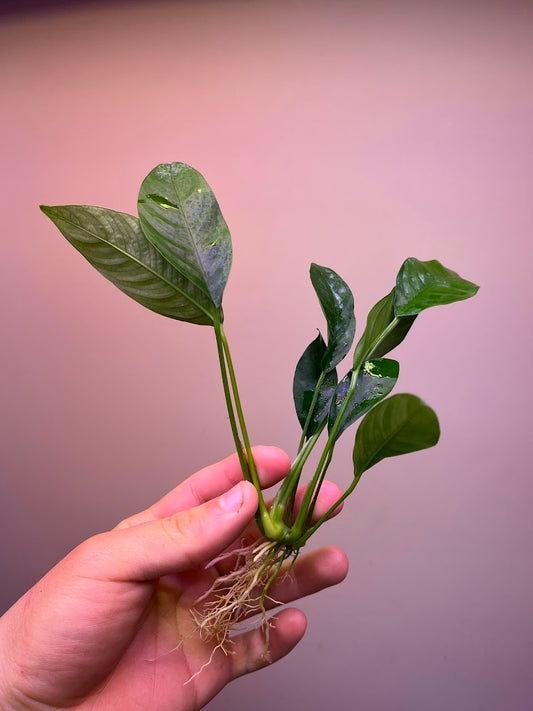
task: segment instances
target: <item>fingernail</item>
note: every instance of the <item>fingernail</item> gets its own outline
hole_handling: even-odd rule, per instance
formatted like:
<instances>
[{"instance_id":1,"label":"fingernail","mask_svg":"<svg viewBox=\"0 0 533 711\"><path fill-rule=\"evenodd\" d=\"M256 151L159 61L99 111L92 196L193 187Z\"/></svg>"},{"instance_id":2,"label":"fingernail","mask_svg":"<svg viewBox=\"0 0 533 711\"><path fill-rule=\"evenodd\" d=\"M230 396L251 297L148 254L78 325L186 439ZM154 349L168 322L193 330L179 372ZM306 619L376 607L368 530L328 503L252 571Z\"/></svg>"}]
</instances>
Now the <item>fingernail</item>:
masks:
<instances>
[{"instance_id":1,"label":"fingernail","mask_svg":"<svg viewBox=\"0 0 533 711\"><path fill-rule=\"evenodd\" d=\"M241 485L238 484L220 497L219 502L220 507L227 512L236 512L240 510L243 502L243 493Z\"/></svg>"}]
</instances>

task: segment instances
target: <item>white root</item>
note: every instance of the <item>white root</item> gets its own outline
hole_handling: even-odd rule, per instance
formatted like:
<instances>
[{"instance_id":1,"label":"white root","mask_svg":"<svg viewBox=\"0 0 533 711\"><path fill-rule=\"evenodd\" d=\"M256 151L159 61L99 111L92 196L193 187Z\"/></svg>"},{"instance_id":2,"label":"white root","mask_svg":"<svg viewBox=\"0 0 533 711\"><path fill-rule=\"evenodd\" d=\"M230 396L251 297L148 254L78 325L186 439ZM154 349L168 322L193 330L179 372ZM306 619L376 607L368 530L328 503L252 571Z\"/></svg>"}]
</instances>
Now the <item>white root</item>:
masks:
<instances>
[{"instance_id":1,"label":"white root","mask_svg":"<svg viewBox=\"0 0 533 711\"><path fill-rule=\"evenodd\" d=\"M210 589L196 600L192 614L203 641L215 643L216 649L221 648L227 653L232 653L228 646L230 633L239 623L255 614L260 614L265 636L265 656L268 652L269 634L269 625L266 615L266 605L267 601L279 604L268 595L270 585L278 574L284 561L292 554L283 544L270 541L261 541L250 546L241 548L218 557L209 563L207 567L212 567L225 559L236 556L235 568L229 573L216 579Z\"/></svg>"},{"instance_id":2,"label":"white root","mask_svg":"<svg viewBox=\"0 0 533 711\"><path fill-rule=\"evenodd\" d=\"M274 599L268 592L271 585L281 572L283 563L288 559L293 558L291 564L283 569L283 576L290 575L293 565L298 553L280 543L262 540L251 545L227 552L210 561L206 566L208 570L224 560L235 559L235 568L226 575L217 577L211 587L195 601L191 614L202 639L206 642L214 643L209 657L184 684L189 684L209 666L219 650L226 655L232 654L232 633L242 632L242 623L259 613L265 642L263 654L264 661L269 662L269 638L271 624L267 618L267 603L278 605L283 603ZM184 640L180 640L176 646L166 652L145 661L154 662L180 648Z\"/></svg>"}]
</instances>

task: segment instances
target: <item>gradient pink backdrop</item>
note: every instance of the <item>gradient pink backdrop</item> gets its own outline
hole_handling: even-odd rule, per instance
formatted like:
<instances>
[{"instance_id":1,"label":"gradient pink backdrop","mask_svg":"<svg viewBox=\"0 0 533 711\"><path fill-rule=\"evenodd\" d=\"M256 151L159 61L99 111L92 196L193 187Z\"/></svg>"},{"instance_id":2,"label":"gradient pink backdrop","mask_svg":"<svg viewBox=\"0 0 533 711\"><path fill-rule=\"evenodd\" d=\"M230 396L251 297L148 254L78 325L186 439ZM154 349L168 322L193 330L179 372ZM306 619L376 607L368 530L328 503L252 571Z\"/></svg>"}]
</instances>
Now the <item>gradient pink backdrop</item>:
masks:
<instances>
[{"instance_id":1,"label":"gradient pink backdrop","mask_svg":"<svg viewBox=\"0 0 533 711\"><path fill-rule=\"evenodd\" d=\"M289 658L257 675L233 683L208 708L367 711L524 711L533 706L532 476L529 455L531 416L530 364L533 154L533 6L516 2L221 2L214 1L107 5L5 18L0 28L2 127L2 314L0 530L3 610L74 544L150 503L194 470L231 452L211 331L159 318L133 303L89 267L38 210L38 204L89 203L134 212L139 181L158 162L180 160L198 167L213 187L234 237L235 261L226 299L227 324L253 439L294 450L299 431L290 400L295 360L323 322L306 274L311 260L335 268L354 288L360 323L371 305L389 289L404 257L437 258L482 286L476 299L422 315L398 354L403 364L399 388L419 393L439 412L443 433L439 448L385 463L364 478L342 516L319 535L320 541L344 545L352 561L348 582L301 604L311 620L306 639ZM350 442L343 444L332 474L341 485L350 480Z\"/></svg>"}]
</instances>

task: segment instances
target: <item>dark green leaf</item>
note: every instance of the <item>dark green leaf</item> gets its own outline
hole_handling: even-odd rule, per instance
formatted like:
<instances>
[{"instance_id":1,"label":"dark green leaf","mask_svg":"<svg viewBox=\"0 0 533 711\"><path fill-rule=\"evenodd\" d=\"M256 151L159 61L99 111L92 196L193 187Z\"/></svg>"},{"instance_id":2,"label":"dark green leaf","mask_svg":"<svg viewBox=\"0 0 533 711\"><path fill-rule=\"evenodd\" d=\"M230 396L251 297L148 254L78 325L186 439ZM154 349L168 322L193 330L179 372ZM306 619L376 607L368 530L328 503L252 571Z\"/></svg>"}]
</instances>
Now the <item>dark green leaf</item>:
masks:
<instances>
[{"instance_id":1,"label":"dark green leaf","mask_svg":"<svg viewBox=\"0 0 533 711\"><path fill-rule=\"evenodd\" d=\"M213 307L209 299L183 276L174 269L148 241L140 228L138 219L130 215L99 207L70 205L66 206L41 206L42 211L51 219L70 243L103 275L129 296L151 310L168 317L199 324L213 324Z\"/></svg>"},{"instance_id":2,"label":"dark green leaf","mask_svg":"<svg viewBox=\"0 0 533 711\"><path fill-rule=\"evenodd\" d=\"M380 336L395 318L394 309L395 287L390 293L374 305L368 314L366 326L362 336L356 347L354 355L354 366L359 367L368 357L378 358L388 353L403 341L417 316L406 316L398 319L397 324L385 338L374 347Z\"/></svg>"},{"instance_id":3,"label":"dark green leaf","mask_svg":"<svg viewBox=\"0 0 533 711\"><path fill-rule=\"evenodd\" d=\"M199 172L182 163L171 163L158 165L143 181L139 194L138 207L141 226L148 239L175 268L207 295L217 308L221 306L223 292L230 272L232 257L231 237L212 190Z\"/></svg>"},{"instance_id":4,"label":"dark green leaf","mask_svg":"<svg viewBox=\"0 0 533 711\"><path fill-rule=\"evenodd\" d=\"M326 350L326 345L320 333L315 340L307 347L297 364L293 382L293 394L297 417L303 429L306 423L317 385L322 375L322 368L321 364ZM311 437L317 430L322 422L326 419L337 381L336 371L332 370L323 376L313 413L306 434Z\"/></svg>"},{"instance_id":5,"label":"dark green leaf","mask_svg":"<svg viewBox=\"0 0 533 711\"><path fill-rule=\"evenodd\" d=\"M341 422L335 436L337 440L342 433L358 419L389 394L396 383L399 373L399 365L397 361L383 358L366 361L359 373L355 389L342 418ZM328 428L330 434L341 410L350 386L352 370L340 382L336 389L329 413Z\"/></svg>"},{"instance_id":6,"label":"dark green leaf","mask_svg":"<svg viewBox=\"0 0 533 711\"><path fill-rule=\"evenodd\" d=\"M479 287L473 283L463 279L456 273L446 268L435 260L422 262L414 258L409 258L403 264L398 274L396 282L396 292L394 308L396 316L413 316L432 306L449 304L461 300L467 299L475 295Z\"/></svg>"},{"instance_id":7,"label":"dark green leaf","mask_svg":"<svg viewBox=\"0 0 533 711\"><path fill-rule=\"evenodd\" d=\"M355 321L353 296L347 284L332 270L315 264L311 264L310 275L312 283L317 295L328 326L327 346L322 363L322 370L328 371L336 367L346 355L351 347L355 332Z\"/></svg>"},{"instance_id":8,"label":"dark green leaf","mask_svg":"<svg viewBox=\"0 0 533 711\"><path fill-rule=\"evenodd\" d=\"M416 396L409 394L398 394L387 399L380 403L369 412L362 421L357 431L353 455L355 477L359 476L382 459L416 451L433 446L437 443L440 433L438 420L434 411Z\"/></svg>"}]
</instances>

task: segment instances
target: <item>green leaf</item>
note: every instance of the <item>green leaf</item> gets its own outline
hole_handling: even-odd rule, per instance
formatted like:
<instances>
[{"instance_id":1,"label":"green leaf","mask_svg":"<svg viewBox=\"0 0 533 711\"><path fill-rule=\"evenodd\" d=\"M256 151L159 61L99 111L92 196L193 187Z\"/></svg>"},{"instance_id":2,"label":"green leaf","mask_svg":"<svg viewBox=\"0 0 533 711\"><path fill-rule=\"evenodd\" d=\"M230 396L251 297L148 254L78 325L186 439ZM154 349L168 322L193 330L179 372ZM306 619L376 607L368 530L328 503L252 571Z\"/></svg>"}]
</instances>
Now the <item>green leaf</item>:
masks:
<instances>
[{"instance_id":1,"label":"green leaf","mask_svg":"<svg viewBox=\"0 0 533 711\"><path fill-rule=\"evenodd\" d=\"M463 279L456 273L446 268L435 260L422 262L414 258L409 258L403 264L397 276L396 285L396 292L394 308L396 316L413 316L428 308L438 305L443 305L470 298L476 294L479 287L473 283Z\"/></svg>"},{"instance_id":2,"label":"green leaf","mask_svg":"<svg viewBox=\"0 0 533 711\"><path fill-rule=\"evenodd\" d=\"M417 397L410 394L397 394L383 401L371 410L362 421L357 431L353 453L354 471L356 478L384 458L405 454L434 446L438 441L440 433L437 417L433 410Z\"/></svg>"},{"instance_id":3,"label":"green leaf","mask_svg":"<svg viewBox=\"0 0 533 711\"><path fill-rule=\"evenodd\" d=\"M356 347L354 355L354 367L360 367L363 362L370 357L379 358L388 353L401 343L407 334L416 318L416 315L398 318L396 325L380 342L379 337L392 323L395 318L394 309L395 287L391 292L375 304L368 314L366 326L362 336Z\"/></svg>"},{"instance_id":4,"label":"green leaf","mask_svg":"<svg viewBox=\"0 0 533 711\"><path fill-rule=\"evenodd\" d=\"M322 360L322 370L328 371L336 367L346 355L351 347L355 332L354 298L348 286L333 270L311 263L310 272L311 281L317 295L328 326L327 347Z\"/></svg>"},{"instance_id":5,"label":"green leaf","mask_svg":"<svg viewBox=\"0 0 533 711\"><path fill-rule=\"evenodd\" d=\"M357 380L355 390L344 413L340 424L335 436L336 441L344 431L390 393L397 381L399 374L399 365L397 361L383 358L366 361L364 365L360 370ZM339 415L349 390L352 374L351 370L338 384L331 405L328 422L328 430L330 434Z\"/></svg>"},{"instance_id":6,"label":"green leaf","mask_svg":"<svg viewBox=\"0 0 533 711\"><path fill-rule=\"evenodd\" d=\"M312 436L326 419L337 381L337 374L335 369L323 375L321 363L326 352L326 345L320 333L316 339L309 344L297 364L293 382L293 395L296 411L300 425L304 428L319 380L322 378L311 418L306 432L306 436Z\"/></svg>"},{"instance_id":7,"label":"green leaf","mask_svg":"<svg viewBox=\"0 0 533 711\"><path fill-rule=\"evenodd\" d=\"M230 234L212 190L199 172L182 163L160 164L151 171L141 185L138 202L138 209L141 226L148 239L170 263L199 289L203 291L218 309L221 305L223 292L229 275L232 259L232 247Z\"/></svg>"},{"instance_id":8,"label":"green leaf","mask_svg":"<svg viewBox=\"0 0 533 711\"><path fill-rule=\"evenodd\" d=\"M140 228L138 219L131 215L100 207L68 205L64 206L41 206L41 210L51 219L70 243L104 276L112 282L123 292L152 311L171 318L198 324L213 324L213 307L209 299L198 289L174 269L148 241Z\"/></svg>"}]
</instances>

